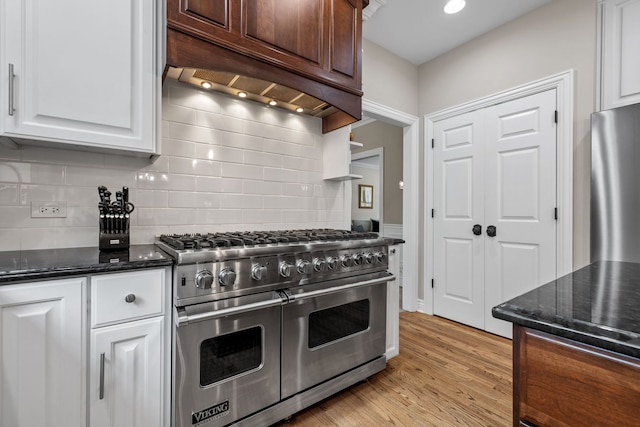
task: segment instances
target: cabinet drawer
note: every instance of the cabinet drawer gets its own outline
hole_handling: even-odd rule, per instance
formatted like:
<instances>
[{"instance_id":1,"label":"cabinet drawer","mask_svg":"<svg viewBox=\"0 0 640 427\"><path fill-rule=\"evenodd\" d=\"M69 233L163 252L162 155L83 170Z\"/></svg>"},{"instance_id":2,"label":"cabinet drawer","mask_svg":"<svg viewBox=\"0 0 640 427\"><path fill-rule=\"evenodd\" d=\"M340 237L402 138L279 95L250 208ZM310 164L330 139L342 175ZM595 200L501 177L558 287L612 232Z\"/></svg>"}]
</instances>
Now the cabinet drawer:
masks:
<instances>
[{"instance_id":1,"label":"cabinet drawer","mask_svg":"<svg viewBox=\"0 0 640 427\"><path fill-rule=\"evenodd\" d=\"M163 268L153 270L143 270L94 276L91 279L91 325L94 327L163 314L164 309L165 277Z\"/></svg>"}]
</instances>

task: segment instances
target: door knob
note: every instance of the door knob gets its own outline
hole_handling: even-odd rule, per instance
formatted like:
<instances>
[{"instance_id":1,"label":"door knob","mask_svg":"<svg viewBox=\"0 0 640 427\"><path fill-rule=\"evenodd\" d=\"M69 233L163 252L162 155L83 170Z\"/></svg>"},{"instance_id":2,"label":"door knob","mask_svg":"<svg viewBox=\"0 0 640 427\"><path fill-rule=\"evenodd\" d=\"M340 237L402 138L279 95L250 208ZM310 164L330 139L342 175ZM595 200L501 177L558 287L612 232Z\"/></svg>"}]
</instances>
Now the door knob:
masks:
<instances>
[{"instance_id":1,"label":"door knob","mask_svg":"<svg viewBox=\"0 0 640 427\"><path fill-rule=\"evenodd\" d=\"M482 226L478 224L475 224L472 229L473 234L477 236L482 234Z\"/></svg>"},{"instance_id":2,"label":"door knob","mask_svg":"<svg viewBox=\"0 0 640 427\"><path fill-rule=\"evenodd\" d=\"M486 232L489 237L495 237L496 235L496 231L497 231L495 226L491 225L487 227Z\"/></svg>"}]
</instances>

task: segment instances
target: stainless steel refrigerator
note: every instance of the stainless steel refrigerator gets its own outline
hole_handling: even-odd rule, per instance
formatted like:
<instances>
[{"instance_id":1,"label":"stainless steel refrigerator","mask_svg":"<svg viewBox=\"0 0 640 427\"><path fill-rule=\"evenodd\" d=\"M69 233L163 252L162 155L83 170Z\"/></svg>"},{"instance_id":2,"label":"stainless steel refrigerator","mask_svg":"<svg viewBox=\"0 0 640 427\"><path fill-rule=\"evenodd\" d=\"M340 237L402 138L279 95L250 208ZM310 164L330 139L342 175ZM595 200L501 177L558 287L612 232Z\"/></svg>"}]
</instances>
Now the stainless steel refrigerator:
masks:
<instances>
[{"instance_id":1,"label":"stainless steel refrigerator","mask_svg":"<svg viewBox=\"0 0 640 427\"><path fill-rule=\"evenodd\" d=\"M640 103L594 113L591 117L592 166L591 185L591 261L609 260L635 262L640 262Z\"/></svg>"}]
</instances>

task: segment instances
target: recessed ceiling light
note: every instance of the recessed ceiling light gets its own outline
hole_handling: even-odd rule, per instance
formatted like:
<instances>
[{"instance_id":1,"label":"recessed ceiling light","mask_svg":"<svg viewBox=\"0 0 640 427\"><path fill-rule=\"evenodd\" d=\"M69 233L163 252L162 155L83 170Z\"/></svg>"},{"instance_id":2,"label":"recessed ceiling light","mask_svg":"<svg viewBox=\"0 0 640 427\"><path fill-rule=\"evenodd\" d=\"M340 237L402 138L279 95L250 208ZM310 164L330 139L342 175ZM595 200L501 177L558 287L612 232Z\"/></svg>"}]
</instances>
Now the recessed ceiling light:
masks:
<instances>
[{"instance_id":1,"label":"recessed ceiling light","mask_svg":"<svg viewBox=\"0 0 640 427\"><path fill-rule=\"evenodd\" d=\"M242 91L240 92L238 92L237 95L242 98L243 98L247 97L247 93Z\"/></svg>"},{"instance_id":2,"label":"recessed ceiling light","mask_svg":"<svg viewBox=\"0 0 640 427\"><path fill-rule=\"evenodd\" d=\"M203 81L201 84L202 87L206 89L210 89L212 86L212 84L211 83L207 81Z\"/></svg>"},{"instance_id":3,"label":"recessed ceiling light","mask_svg":"<svg viewBox=\"0 0 640 427\"><path fill-rule=\"evenodd\" d=\"M464 8L466 4L465 0L450 0L445 4L444 8L444 12L448 14L454 14L459 12Z\"/></svg>"},{"instance_id":4,"label":"recessed ceiling light","mask_svg":"<svg viewBox=\"0 0 640 427\"><path fill-rule=\"evenodd\" d=\"M270 106L275 106L277 105L277 101L273 100L270 100L269 103Z\"/></svg>"},{"instance_id":5,"label":"recessed ceiling light","mask_svg":"<svg viewBox=\"0 0 640 427\"><path fill-rule=\"evenodd\" d=\"M297 107L296 110L296 112L301 113L305 110L301 107Z\"/></svg>"}]
</instances>

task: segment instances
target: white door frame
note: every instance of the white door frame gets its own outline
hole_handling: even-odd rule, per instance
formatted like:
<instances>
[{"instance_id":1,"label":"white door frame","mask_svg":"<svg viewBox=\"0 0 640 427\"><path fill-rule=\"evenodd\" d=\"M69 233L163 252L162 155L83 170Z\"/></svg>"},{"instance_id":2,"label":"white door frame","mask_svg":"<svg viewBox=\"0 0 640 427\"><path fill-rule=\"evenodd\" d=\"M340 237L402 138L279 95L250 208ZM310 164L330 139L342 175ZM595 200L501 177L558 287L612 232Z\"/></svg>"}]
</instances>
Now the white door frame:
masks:
<instances>
[{"instance_id":1,"label":"white door frame","mask_svg":"<svg viewBox=\"0 0 640 427\"><path fill-rule=\"evenodd\" d=\"M373 157L377 157L377 167L379 179L378 180L378 189L379 195L378 202L378 210L379 232L382 233L384 229L384 149L380 147L375 149L354 153L353 152L351 159L352 163L362 159Z\"/></svg>"},{"instance_id":2,"label":"white door frame","mask_svg":"<svg viewBox=\"0 0 640 427\"><path fill-rule=\"evenodd\" d=\"M473 101L439 111L425 116L424 162L426 169L424 187L426 191L425 203L423 211L425 227L423 237L425 264L423 281L424 291L424 300L421 305L422 311L428 314L433 314L433 290L430 285L434 270L433 259L433 219L430 214L434 202L433 197L433 159L430 142L434 136L433 131L435 122L464 113L556 88L558 118L557 131L557 190L558 216L557 251L557 277L567 274L573 270L573 235L572 231L573 219L573 119L574 71L570 70L564 72Z\"/></svg>"},{"instance_id":3,"label":"white door frame","mask_svg":"<svg viewBox=\"0 0 640 427\"><path fill-rule=\"evenodd\" d=\"M403 284L402 288L403 294L403 309L409 311L416 311L418 306L418 292L419 212L419 160L418 156L419 132L419 118L363 98L362 103L363 114L374 119L395 125L403 128L403 180L404 184L403 195L403 239L405 243L402 250L403 262Z\"/></svg>"}]
</instances>

